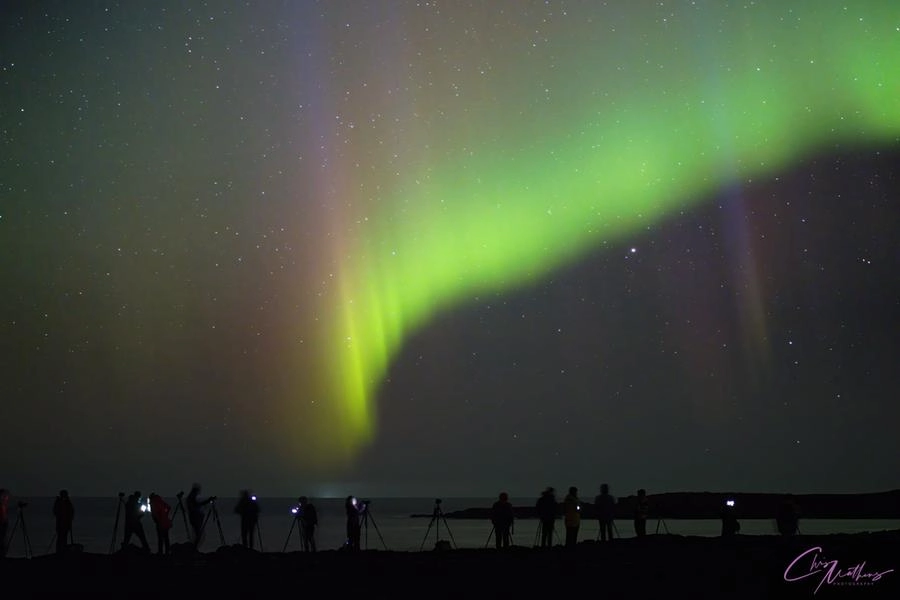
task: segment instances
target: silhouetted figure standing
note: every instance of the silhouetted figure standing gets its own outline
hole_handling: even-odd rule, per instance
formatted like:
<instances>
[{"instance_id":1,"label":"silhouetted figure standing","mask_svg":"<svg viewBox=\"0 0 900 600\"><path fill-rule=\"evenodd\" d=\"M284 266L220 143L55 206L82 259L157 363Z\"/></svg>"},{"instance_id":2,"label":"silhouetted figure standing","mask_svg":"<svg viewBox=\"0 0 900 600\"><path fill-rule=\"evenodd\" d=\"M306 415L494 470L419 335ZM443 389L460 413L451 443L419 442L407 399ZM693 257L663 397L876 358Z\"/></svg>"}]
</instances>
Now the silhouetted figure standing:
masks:
<instances>
[{"instance_id":1,"label":"silhouetted figure standing","mask_svg":"<svg viewBox=\"0 0 900 600\"><path fill-rule=\"evenodd\" d=\"M161 496L152 492L149 497L150 501L150 510L152 519L155 525L157 538L158 555L168 555L170 552L170 540L169 533L172 527L172 521L170 515L170 507Z\"/></svg>"},{"instance_id":2,"label":"silhouetted figure standing","mask_svg":"<svg viewBox=\"0 0 900 600\"><path fill-rule=\"evenodd\" d=\"M256 496L251 494L248 490L242 490L234 512L240 516L241 528L241 535L242 545L246 548L253 549L254 543L254 536L258 523L260 509L257 500Z\"/></svg>"},{"instance_id":3,"label":"silhouetted figure standing","mask_svg":"<svg viewBox=\"0 0 900 600\"><path fill-rule=\"evenodd\" d=\"M69 539L72 533L74 517L74 507L70 498L67 490L62 489L54 502L53 513L55 518L56 534L56 554L63 554L68 547Z\"/></svg>"},{"instance_id":4,"label":"silhouetted figure standing","mask_svg":"<svg viewBox=\"0 0 900 600\"><path fill-rule=\"evenodd\" d=\"M577 495L577 488L572 486L564 500L564 519L566 531L565 547L574 548L577 544L578 531L580 526L580 502Z\"/></svg>"},{"instance_id":5,"label":"silhouetted figure standing","mask_svg":"<svg viewBox=\"0 0 900 600\"><path fill-rule=\"evenodd\" d=\"M605 483L600 488L601 492L595 499L595 508L599 524L600 531L600 541L613 540L613 523L615 508L615 498L609 494L609 485Z\"/></svg>"},{"instance_id":6,"label":"silhouetted figure standing","mask_svg":"<svg viewBox=\"0 0 900 600\"><path fill-rule=\"evenodd\" d=\"M536 512L540 523L541 531L541 538L540 547L545 548L552 547L555 522L557 516L558 506L553 487L548 487L542 493L536 504Z\"/></svg>"},{"instance_id":7,"label":"silhouetted figure standing","mask_svg":"<svg viewBox=\"0 0 900 600\"><path fill-rule=\"evenodd\" d=\"M195 547L199 547L203 527L204 517L204 506L215 500L214 495L201 501L199 495L201 491L201 487L199 483L194 483L186 498L186 509L189 521L194 534L194 543Z\"/></svg>"},{"instance_id":8,"label":"silhouetted figure standing","mask_svg":"<svg viewBox=\"0 0 900 600\"><path fill-rule=\"evenodd\" d=\"M308 552L316 552L315 531L318 524L318 520L316 507L308 501L307 496L299 497L300 515L303 525L303 531L302 536L304 550Z\"/></svg>"},{"instance_id":9,"label":"silhouetted figure standing","mask_svg":"<svg viewBox=\"0 0 900 600\"><path fill-rule=\"evenodd\" d=\"M649 503L647 498L645 489L639 489L637 492L637 497L634 515L634 526L636 537L642 537L646 535L646 524L649 513Z\"/></svg>"},{"instance_id":10,"label":"silhouetted figure standing","mask_svg":"<svg viewBox=\"0 0 900 600\"><path fill-rule=\"evenodd\" d=\"M722 523L721 536L724 538L729 538L734 536L740 529L740 524L737 518L734 499L727 499L723 508L721 517Z\"/></svg>"},{"instance_id":11,"label":"silhouetted figure standing","mask_svg":"<svg viewBox=\"0 0 900 600\"><path fill-rule=\"evenodd\" d=\"M357 499L352 496L348 496L345 501L347 543L347 549L351 551L356 551L360 550L360 538L361 534L360 517L360 511Z\"/></svg>"},{"instance_id":12,"label":"silhouetted figure standing","mask_svg":"<svg viewBox=\"0 0 900 600\"><path fill-rule=\"evenodd\" d=\"M8 504L9 500L9 493L7 489L0 489L0 558L5 558L7 551L7 537L9 522Z\"/></svg>"},{"instance_id":13,"label":"silhouetted figure standing","mask_svg":"<svg viewBox=\"0 0 900 600\"><path fill-rule=\"evenodd\" d=\"M150 549L141 521L146 505L141 505L141 491L135 491L130 495L125 504L125 514L124 537L122 547L124 549L128 546L132 535L136 535L141 543L143 551L149 553Z\"/></svg>"},{"instance_id":14,"label":"silhouetted figure standing","mask_svg":"<svg viewBox=\"0 0 900 600\"><path fill-rule=\"evenodd\" d=\"M786 495L779 507L776 518L777 526L779 533L784 536L791 536L797 534L799 530L799 510L791 495Z\"/></svg>"},{"instance_id":15,"label":"silhouetted figure standing","mask_svg":"<svg viewBox=\"0 0 900 600\"><path fill-rule=\"evenodd\" d=\"M499 495L499 499L493 504L492 509L491 518L495 533L496 548L508 548L510 545L510 538L511 530L514 520L514 512L507 493L505 491Z\"/></svg>"}]
</instances>

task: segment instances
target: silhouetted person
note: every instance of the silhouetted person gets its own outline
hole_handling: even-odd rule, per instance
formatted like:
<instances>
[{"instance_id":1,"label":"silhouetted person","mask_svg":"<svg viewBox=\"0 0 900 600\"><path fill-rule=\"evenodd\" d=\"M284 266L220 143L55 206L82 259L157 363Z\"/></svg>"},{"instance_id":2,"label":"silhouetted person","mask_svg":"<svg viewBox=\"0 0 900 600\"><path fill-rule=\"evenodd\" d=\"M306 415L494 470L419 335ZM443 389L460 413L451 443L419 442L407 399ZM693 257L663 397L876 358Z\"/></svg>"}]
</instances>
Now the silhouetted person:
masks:
<instances>
[{"instance_id":1,"label":"silhouetted person","mask_svg":"<svg viewBox=\"0 0 900 600\"><path fill-rule=\"evenodd\" d=\"M216 499L214 495L202 501L199 498L201 487L199 483L194 483L186 498L186 509L189 521L194 534L194 538L193 542L195 547L199 547L204 521L204 512L203 507Z\"/></svg>"},{"instance_id":2,"label":"silhouetted person","mask_svg":"<svg viewBox=\"0 0 900 600\"><path fill-rule=\"evenodd\" d=\"M613 523L615 508L615 498L609 494L609 485L605 483L600 488L601 492L595 499L595 508L599 524L600 532L600 541L613 540Z\"/></svg>"},{"instance_id":3,"label":"silhouetted person","mask_svg":"<svg viewBox=\"0 0 900 600\"><path fill-rule=\"evenodd\" d=\"M242 490L234 512L240 516L241 530L241 543L245 547L253 550L254 542L254 536L258 523L260 509L257 500L256 496L251 494L248 490Z\"/></svg>"},{"instance_id":4,"label":"silhouetted person","mask_svg":"<svg viewBox=\"0 0 900 600\"><path fill-rule=\"evenodd\" d=\"M564 519L566 531L565 547L574 548L577 544L578 531L580 526L580 502L577 495L577 488L572 486L564 500Z\"/></svg>"},{"instance_id":5,"label":"silhouetted person","mask_svg":"<svg viewBox=\"0 0 900 600\"><path fill-rule=\"evenodd\" d=\"M54 502L53 513L55 518L56 536L56 554L62 554L66 551L72 531L74 516L74 507L70 498L67 490L62 489Z\"/></svg>"},{"instance_id":6,"label":"silhouetted person","mask_svg":"<svg viewBox=\"0 0 900 600\"><path fill-rule=\"evenodd\" d=\"M636 537L642 537L646 535L646 524L649 513L649 503L647 498L645 489L639 489L637 492L637 497L634 515L634 526Z\"/></svg>"},{"instance_id":7,"label":"silhouetted person","mask_svg":"<svg viewBox=\"0 0 900 600\"><path fill-rule=\"evenodd\" d=\"M357 499L352 496L348 496L345 501L347 543L347 548L352 551L358 551L360 548L360 537L361 533L360 520L360 510Z\"/></svg>"},{"instance_id":8,"label":"silhouetted person","mask_svg":"<svg viewBox=\"0 0 900 600\"><path fill-rule=\"evenodd\" d=\"M536 512L540 523L541 531L541 538L540 547L552 547L555 522L557 517L558 505L554 492L554 488L548 487L542 493L536 504Z\"/></svg>"},{"instance_id":9,"label":"silhouetted person","mask_svg":"<svg viewBox=\"0 0 900 600\"><path fill-rule=\"evenodd\" d=\"M514 520L514 512L507 493L504 492L499 495L499 499L492 506L491 520L494 527L496 548L509 548L511 530Z\"/></svg>"},{"instance_id":10,"label":"silhouetted person","mask_svg":"<svg viewBox=\"0 0 900 600\"><path fill-rule=\"evenodd\" d=\"M734 499L728 499L723 507L721 516L722 524L721 533L722 537L733 537L740 529L740 525L737 518Z\"/></svg>"},{"instance_id":11,"label":"silhouetted person","mask_svg":"<svg viewBox=\"0 0 900 600\"><path fill-rule=\"evenodd\" d=\"M161 496L152 492L149 497L150 501L150 510L152 519L155 525L157 538L158 555L168 555L170 552L170 540L169 533L172 527L172 521L170 515L170 507Z\"/></svg>"},{"instance_id":12,"label":"silhouetted person","mask_svg":"<svg viewBox=\"0 0 900 600\"><path fill-rule=\"evenodd\" d=\"M146 505L141 505L141 491L134 491L128 498L125 504L125 515L124 536L122 546L123 550L128 546L132 535L136 535L140 542L143 551L149 553L150 549L141 521Z\"/></svg>"},{"instance_id":13,"label":"silhouetted person","mask_svg":"<svg viewBox=\"0 0 900 600\"><path fill-rule=\"evenodd\" d=\"M0 489L0 558L5 557L7 552L7 536L9 520L8 522L9 513L8 510L9 494L8 490L4 488L5 489Z\"/></svg>"},{"instance_id":14,"label":"silhouetted person","mask_svg":"<svg viewBox=\"0 0 900 600\"><path fill-rule=\"evenodd\" d=\"M317 511L315 506L308 501L307 497L304 496L299 498L300 514L299 516L302 520L303 527L302 532L302 538L304 550L308 552L316 552L315 532L318 522Z\"/></svg>"},{"instance_id":15,"label":"silhouetted person","mask_svg":"<svg viewBox=\"0 0 900 600\"><path fill-rule=\"evenodd\" d=\"M776 518L777 526L779 533L784 536L791 536L797 534L799 530L799 510L791 495L786 495L779 507Z\"/></svg>"}]
</instances>

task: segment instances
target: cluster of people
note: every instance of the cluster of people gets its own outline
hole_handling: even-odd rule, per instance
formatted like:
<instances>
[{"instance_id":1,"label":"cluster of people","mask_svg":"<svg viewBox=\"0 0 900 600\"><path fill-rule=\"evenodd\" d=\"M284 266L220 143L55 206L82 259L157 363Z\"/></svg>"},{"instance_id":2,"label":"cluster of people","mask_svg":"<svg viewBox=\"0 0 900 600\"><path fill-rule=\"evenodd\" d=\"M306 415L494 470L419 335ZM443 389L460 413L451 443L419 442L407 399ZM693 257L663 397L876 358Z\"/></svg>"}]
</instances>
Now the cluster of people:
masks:
<instances>
[{"instance_id":1,"label":"cluster of people","mask_svg":"<svg viewBox=\"0 0 900 600\"><path fill-rule=\"evenodd\" d=\"M540 548L552 547L556 519L559 512L559 504L556 499L554 487L547 487L538 499L535 506L539 524ZM562 513L565 530L565 546L570 548L576 546L581 522L581 501L578 496L578 488L572 485L564 498L562 505ZM613 540L614 521L616 500L610 493L609 485L605 483L600 486L600 494L596 496L594 503L595 514L599 525L599 540L604 541ZM636 535L640 536L645 534L648 509L645 490L639 490L634 522Z\"/></svg>"},{"instance_id":2,"label":"cluster of people","mask_svg":"<svg viewBox=\"0 0 900 600\"><path fill-rule=\"evenodd\" d=\"M541 494L535 505L539 526L537 534L540 539L539 547L544 548L552 547L556 520L559 514L560 507L555 495L555 488L547 487ZM514 512L507 493L503 492L492 506L491 519L496 536L496 548L509 548L514 519ZM565 547L572 547L576 545L581 522L581 502L578 497L578 488L572 485L564 499L562 505L562 513L565 530ZM595 503L602 539L612 539L614 499L609 494L609 485L603 484Z\"/></svg>"},{"instance_id":3,"label":"cluster of people","mask_svg":"<svg viewBox=\"0 0 900 600\"><path fill-rule=\"evenodd\" d=\"M171 553L170 529L172 530L174 513L171 506L159 494L151 493L145 501L140 490L133 492L124 503L125 522L122 549L128 548L132 536L137 537L143 551L149 553L150 547L141 521L145 514L149 513L155 526L157 539L157 555L167 555ZM199 483L194 483L186 497L184 505L181 504L182 493L177 494L178 504L175 513L180 509L184 511L192 533L191 542L195 548L202 542L205 526L210 518L219 519L214 504L218 497L212 495L201 500L200 495L202 489ZM252 550L259 533L259 519L260 509L257 497L248 490L242 490L234 511L241 519L241 545ZM208 511L204 507L209 505L213 506Z\"/></svg>"},{"instance_id":4,"label":"cluster of people","mask_svg":"<svg viewBox=\"0 0 900 600\"><path fill-rule=\"evenodd\" d=\"M540 538L539 546L545 548L553 546L553 540L555 524L560 512L560 505L556 498L554 488L548 486L541 494L535 505L539 525L536 537ZM611 541L618 533L614 523L617 501L610 493L610 486L604 482L600 487L600 492L594 499L594 513L599 525L598 539L602 542ZM509 547L514 518L514 512L507 493L503 492L492 506L491 519L496 536L496 548ZM577 487L571 486L564 498L561 509L565 531L564 547L574 547L577 543L582 516L581 505ZM779 533L786 536L799 534L799 509L789 494L779 509L776 522ZM635 537L647 536L647 521L650 516L650 503L645 489L639 489L636 493L633 509L633 524ZM732 537L741 530L733 500L727 500L721 512L722 537Z\"/></svg>"},{"instance_id":5,"label":"cluster of people","mask_svg":"<svg viewBox=\"0 0 900 600\"><path fill-rule=\"evenodd\" d=\"M52 510L55 521L55 547L57 555L64 553L74 541L72 531L75 513L73 505L67 490L63 489L55 499ZM8 489L0 489L0 558L5 557L8 549L9 509L9 501L10 495ZM20 511L28 504L20 501L19 506Z\"/></svg>"},{"instance_id":6,"label":"cluster of people","mask_svg":"<svg viewBox=\"0 0 900 600\"><path fill-rule=\"evenodd\" d=\"M170 533L173 523L171 512L171 507L162 496L152 492L145 501L142 496L142 492L138 490L129 495L127 500L123 501L124 511L124 535L122 543L123 549L128 547L132 536L136 537L140 543L143 551L149 553L150 547L141 521L145 514L149 513L155 526L157 541L157 555L168 555L171 551ZM120 493L120 502L123 495Z\"/></svg>"},{"instance_id":7,"label":"cluster of people","mask_svg":"<svg viewBox=\"0 0 900 600\"><path fill-rule=\"evenodd\" d=\"M151 493L145 498L140 490L136 490L126 497L124 493L120 493L114 535L118 528L120 514L124 516L124 526L121 546L122 550L131 547L132 538L137 538L141 551L149 554L151 549L143 524L143 518L149 513L156 531L157 555L169 555L171 551L170 533L175 517L179 510L183 511L186 525L190 524L190 542L196 549L202 541L205 526L211 517L219 518L214 506L217 496L201 497L201 485L195 482L182 504L183 492L178 493L176 510L159 494ZM74 544L73 527L75 516L75 508L67 490L62 489L54 501L55 536L56 554L63 554ZM257 539L261 540L259 529L260 507L256 497L248 490L242 490L234 511L240 518L241 545L253 550ZM307 551L316 551L315 532L319 520L315 507L304 495L292 511L301 527L303 547ZM0 489L0 559L6 555L9 536L9 490ZM19 511L27 505L23 502L19 502Z\"/></svg>"}]
</instances>

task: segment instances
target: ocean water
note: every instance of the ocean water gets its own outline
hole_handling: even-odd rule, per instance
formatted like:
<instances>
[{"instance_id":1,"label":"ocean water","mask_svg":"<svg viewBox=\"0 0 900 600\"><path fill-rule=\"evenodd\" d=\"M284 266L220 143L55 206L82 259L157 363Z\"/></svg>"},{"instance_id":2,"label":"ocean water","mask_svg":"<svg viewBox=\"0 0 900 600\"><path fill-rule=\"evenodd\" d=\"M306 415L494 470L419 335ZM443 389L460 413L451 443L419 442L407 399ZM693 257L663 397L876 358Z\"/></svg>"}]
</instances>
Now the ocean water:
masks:
<instances>
[{"instance_id":1,"label":"ocean water","mask_svg":"<svg viewBox=\"0 0 900 600\"><path fill-rule=\"evenodd\" d=\"M494 543L491 523L486 520L433 518L434 498L376 498L371 500L368 526L362 530L362 548L398 551L432 550L439 539L448 541L457 548L481 548ZM104 554L121 546L125 519L121 514L116 528L118 498L76 498L73 538L87 552ZM15 500L11 500L9 529L10 541L8 557L26 556L26 532L32 555L39 556L53 552L55 536L52 509L54 498L34 498L20 511ZM260 497L261 508L259 533L265 552L300 551L300 539L291 510L297 499ZM344 498L310 499L317 506L319 521L316 538L319 551L342 547L345 538ZM800 521L801 534L857 533L900 529L900 520L844 519L835 520L809 519ZM721 525L718 520L649 519L647 527L648 534L669 533L677 535L714 537L719 535ZM219 498L215 504L226 546L240 542L240 521L234 510L237 498ZM515 525L512 541L514 545L532 547L537 541L537 520L518 520ZM475 507L490 507L494 498L447 498L440 504L444 513ZM741 535L771 535L776 533L774 519L747 519L741 521ZM200 550L211 553L222 544L214 519L209 519ZM172 544L189 540L182 516L177 514L170 535ZM599 526L595 520L582 520L578 540L597 539ZM618 519L615 523L615 533L622 538L634 537L632 522ZM156 550L155 528L148 514L142 521L152 551ZM562 522L557 523L555 543L561 543L564 532ZM520 499L518 505L532 505L535 499ZM174 510L177 498L165 498ZM133 536L131 544L139 544ZM412 514L427 515L413 518Z\"/></svg>"}]
</instances>

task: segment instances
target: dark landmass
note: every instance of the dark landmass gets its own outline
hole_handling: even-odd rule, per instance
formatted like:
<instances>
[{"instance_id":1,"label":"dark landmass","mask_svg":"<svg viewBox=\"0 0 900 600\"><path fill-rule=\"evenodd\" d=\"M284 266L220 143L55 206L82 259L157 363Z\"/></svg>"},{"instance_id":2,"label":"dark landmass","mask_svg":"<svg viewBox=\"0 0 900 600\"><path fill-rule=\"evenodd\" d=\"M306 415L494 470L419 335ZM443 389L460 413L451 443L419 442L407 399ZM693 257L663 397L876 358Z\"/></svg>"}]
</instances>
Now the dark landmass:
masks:
<instances>
[{"instance_id":1,"label":"dark landmass","mask_svg":"<svg viewBox=\"0 0 900 600\"><path fill-rule=\"evenodd\" d=\"M60 558L54 556L0 560L0 579L10 597L47 597L66 594L77 597L246 598L302 596L311 593L340 597L478 597L529 598L539 595L584 594L636 598L900 598L900 531L818 536L737 536L731 539L658 535L605 542L586 541L573 548L445 549L420 552L366 551L355 553L334 550L315 553L262 553L226 546L213 553L198 554L183 546L173 556L164 558L131 552L108 555L76 553Z\"/></svg>"},{"instance_id":2,"label":"dark landmass","mask_svg":"<svg viewBox=\"0 0 900 600\"><path fill-rule=\"evenodd\" d=\"M734 499L737 517L747 519L763 519L774 518L780 505L784 502L785 494L755 493L679 492L648 495L652 518L691 519L715 519L720 518L725 499ZM857 494L800 494L791 496L799 510L801 518L854 519L900 519L900 489L879 493ZM490 518L490 507L474 507L463 510L444 513L447 518L477 519ZM629 519L633 517L636 501L635 495L617 499L615 519ZM592 497L583 497L581 504L582 518L596 519ZM536 517L534 505L513 507L517 519L532 519ZM433 514L416 514L412 517L431 517ZM561 503L563 496L558 494L557 499Z\"/></svg>"}]
</instances>

